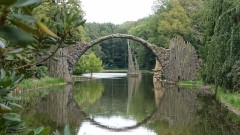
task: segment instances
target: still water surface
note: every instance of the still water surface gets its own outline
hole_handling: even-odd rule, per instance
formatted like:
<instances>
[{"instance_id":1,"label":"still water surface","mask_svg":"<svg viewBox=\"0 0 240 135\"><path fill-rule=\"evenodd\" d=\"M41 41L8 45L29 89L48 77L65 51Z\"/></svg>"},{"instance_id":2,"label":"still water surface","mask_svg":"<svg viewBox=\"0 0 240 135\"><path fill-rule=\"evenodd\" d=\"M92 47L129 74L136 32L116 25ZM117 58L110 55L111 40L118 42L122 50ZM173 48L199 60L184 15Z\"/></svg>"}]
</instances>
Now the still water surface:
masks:
<instances>
[{"instance_id":1,"label":"still water surface","mask_svg":"<svg viewBox=\"0 0 240 135\"><path fill-rule=\"evenodd\" d=\"M70 85L52 88L54 90L45 90L30 92L22 95L22 103L24 107L22 111L23 116L28 125L34 127L41 125L50 126L53 130L57 129L61 129L68 123L76 135L181 135L238 135L240 132L240 124L233 121L229 118L231 114L224 109L215 101L211 95L205 94L198 89L193 89L179 88L175 86L165 85L161 85L161 83L153 83L153 79L151 74L146 74L139 78L129 78L122 74L105 74L103 78L89 81L81 82Z\"/></svg>"}]
</instances>

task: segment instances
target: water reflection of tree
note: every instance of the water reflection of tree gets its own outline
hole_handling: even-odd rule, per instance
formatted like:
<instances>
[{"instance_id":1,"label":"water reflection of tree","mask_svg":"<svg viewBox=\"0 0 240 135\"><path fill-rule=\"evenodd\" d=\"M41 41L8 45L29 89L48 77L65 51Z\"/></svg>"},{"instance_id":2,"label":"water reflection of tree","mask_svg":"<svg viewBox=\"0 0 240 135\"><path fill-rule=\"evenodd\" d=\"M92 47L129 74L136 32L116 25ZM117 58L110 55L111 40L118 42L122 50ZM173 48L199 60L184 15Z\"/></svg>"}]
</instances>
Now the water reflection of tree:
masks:
<instances>
[{"instance_id":1,"label":"water reflection of tree","mask_svg":"<svg viewBox=\"0 0 240 135\"><path fill-rule=\"evenodd\" d=\"M145 75L141 77L128 77L128 95L127 110L127 114L131 116L137 120L139 122L141 121L148 116L154 111L156 107L153 98L154 98L154 94L152 88L152 81L149 82L148 77L151 77L152 79L152 76L145 76ZM145 83L142 83L143 82Z\"/></svg>"},{"instance_id":2,"label":"water reflection of tree","mask_svg":"<svg viewBox=\"0 0 240 135\"><path fill-rule=\"evenodd\" d=\"M195 127L199 127L193 132L197 132L201 133L204 132L204 134L219 135L239 135L240 131L240 118L234 114L233 114L230 112L217 101L216 101L214 95L200 94L199 93L198 98L201 103L201 107L198 111L197 113L199 117L198 121L199 121L195 126Z\"/></svg>"},{"instance_id":3,"label":"water reflection of tree","mask_svg":"<svg viewBox=\"0 0 240 135\"><path fill-rule=\"evenodd\" d=\"M127 113L128 113L130 105L132 98L135 94L139 88L139 85L141 81L141 77L129 77L127 78L128 82L128 96L127 109Z\"/></svg>"},{"instance_id":4,"label":"water reflection of tree","mask_svg":"<svg viewBox=\"0 0 240 135\"><path fill-rule=\"evenodd\" d=\"M200 90L192 89L187 89L179 88L175 86L168 86L164 85L163 90L155 90L155 98L158 105L156 113L153 114L151 122L148 126L159 134L164 135L177 135L181 134L188 135L200 135L204 134L213 135L237 135L240 131L240 124L233 121L229 119L229 113L218 104L214 98L209 95L199 93Z\"/></svg>"},{"instance_id":5,"label":"water reflection of tree","mask_svg":"<svg viewBox=\"0 0 240 135\"><path fill-rule=\"evenodd\" d=\"M195 117L196 109L196 91L192 90L180 89L178 87L169 85L163 85L159 82L155 82L154 86L155 98L157 106L157 110L155 114L152 117L152 123L148 125L151 129L154 129L157 133L162 135L169 134L180 134L189 135L191 134L189 130L188 129L191 125Z\"/></svg>"},{"instance_id":6,"label":"water reflection of tree","mask_svg":"<svg viewBox=\"0 0 240 135\"><path fill-rule=\"evenodd\" d=\"M93 81L90 81L82 83L75 84L73 88L73 92L74 98L77 103L80 107L84 109L85 108L94 103L100 98L101 98L104 91L104 87L103 83L99 80L97 82Z\"/></svg>"},{"instance_id":7,"label":"water reflection of tree","mask_svg":"<svg viewBox=\"0 0 240 135\"><path fill-rule=\"evenodd\" d=\"M72 86L70 85L66 85L63 90L53 90L49 92L50 93L42 97L40 97L34 96L36 102L29 100L23 102L24 109L22 112L24 119L28 119L27 124L31 126L31 127L35 127L38 125L50 126L54 131L57 128L62 128L67 124L71 125L71 127L74 131L80 127L85 117L78 106L78 105L75 104L71 90Z\"/></svg>"}]
</instances>

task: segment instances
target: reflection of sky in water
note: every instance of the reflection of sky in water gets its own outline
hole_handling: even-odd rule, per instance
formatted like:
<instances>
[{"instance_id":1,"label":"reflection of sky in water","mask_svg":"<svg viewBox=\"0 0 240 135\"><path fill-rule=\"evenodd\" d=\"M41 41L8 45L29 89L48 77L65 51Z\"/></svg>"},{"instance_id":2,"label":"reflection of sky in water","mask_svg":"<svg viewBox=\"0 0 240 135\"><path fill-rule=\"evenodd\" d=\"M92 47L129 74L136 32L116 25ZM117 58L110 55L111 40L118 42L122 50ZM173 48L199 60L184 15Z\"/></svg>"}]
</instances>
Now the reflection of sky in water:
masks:
<instances>
[{"instance_id":1,"label":"reflection of sky in water","mask_svg":"<svg viewBox=\"0 0 240 135\"><path fill-rule=\"evenodd\" d=\"M127 76L127 73L92 73L92 76L92 77L97 78L112 78L123 77ZM90 73L86 73L84 74L83 75L83 76L88 77L90 77L91 75Z\"/></svg>"},{"instance_id":2,"label":"reflection of sky in water","mask_svg":"<svg viewBox=\"0 0 240 135\"><path fill-rule=\"evenodd\" d=\"M96 104L89 106L89 110L87 112L90 117L94 116L94 122L89 121L87 120L82 123L80 127L77 135L158 135L154 131L149 129L143 125L136 126L138 121L133 116L136 112L141 111L141 109L136 109L140 107L138 101L145 97L145 85L141 85L143 89L138 89L138 85L140 84L141 80L134 78L130 78L122 80L115 80L116 79L126 77L128 73L93 73L91 77L98 78L106 78L107 80L103 79L102 83L103 83L105 90L103 94L102 98L97 101ZM131 115L126 114L128 109L131 104ZM155 103L153 98L148 98L151 104ZM87 73L82 75L90 78L91 74L89 73ZM145 119L145 113L139 113L142 114L140 119ZM113 78L115 81L108 81ZM131 83L131 85L126 85L126 83ZM125 86L118 86L122 84ZM115 129L122 129L120 130L113 130ZM133 127L130 130L129 127ZM146 113L146 117L148 116ZM97 125L100 124L101 126ZM152 89L152 84L151 87ZM154 93L149 93L152 94Z\"/></svg>"},{"instance_id":3,"label":"reflection of sky in water","mask_svg":"<svg viewBox=\"0 0 240 135\"><path fill-rule=\"evenodd\" d=\"M91 124L91 122L86 121L82 123L81 127L78 132L78 135L157 135L155 132L144 127L139 127L135 129L123 131L124 132L116 132L106 129L104 129L95 125ZM97 117L93 119L103 125L114 128L120 128L133 126L137 124L137 122L132 119L126 119L120 116L113 116L109 118L101 117Z\"/></svg>"}]
</instances>

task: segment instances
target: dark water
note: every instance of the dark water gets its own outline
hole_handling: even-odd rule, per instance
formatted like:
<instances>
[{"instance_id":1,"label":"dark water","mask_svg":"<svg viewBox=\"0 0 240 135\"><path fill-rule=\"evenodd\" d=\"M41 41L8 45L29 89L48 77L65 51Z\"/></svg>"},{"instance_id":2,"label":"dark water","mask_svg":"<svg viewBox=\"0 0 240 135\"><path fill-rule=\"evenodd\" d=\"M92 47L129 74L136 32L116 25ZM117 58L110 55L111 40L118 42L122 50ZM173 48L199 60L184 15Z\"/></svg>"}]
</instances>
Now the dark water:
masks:
<instances>
[{"instance_id":1,"label":"dark water","mask_svg":"<svg viewBox=\"0 0 240 135\"><path fill-rule=\"evenodd\" d=\"M75 134L82 135L138 135L236 135L240 134L240 123L236 122L238 118L228 112L210 95L205 94L197 89L186 89L159 83L153 84L153 79L151 74L141 76L143 78L129 78L125 77L119 78L108 78L76 83L72 86L56 87L51 90L44 90L26 93L22 95L22 103L24 107L22 111L23 116L28 125L32 127L36 127L40 125L49 126L54 130L61 129L68 123Z\"/></svg>"}]
</instances>

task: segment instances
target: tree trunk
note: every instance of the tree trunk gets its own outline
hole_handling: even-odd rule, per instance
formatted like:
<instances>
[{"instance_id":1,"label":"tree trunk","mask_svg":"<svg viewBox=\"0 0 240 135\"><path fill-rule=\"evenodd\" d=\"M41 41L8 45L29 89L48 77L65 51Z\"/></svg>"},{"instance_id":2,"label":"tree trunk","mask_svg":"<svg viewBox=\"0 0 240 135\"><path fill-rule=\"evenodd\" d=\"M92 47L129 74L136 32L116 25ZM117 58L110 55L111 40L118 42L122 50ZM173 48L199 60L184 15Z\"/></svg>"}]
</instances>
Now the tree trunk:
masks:
<instances>
[{"instance_id":1,"label":"tree trunk","mask_svg":"<svg viewBox=\"0 0 240 135\"><path fill-rule=\"evenodd\" d=\"M62 78L67 82L69 83L72 82L72 78L70 73L68 69L68 63L67 59L68 53L68 48L67 47L63 48L61 48L56 52L57 53L53 56L58 59L51 58L48 63L49 75L52 77L58 77Z\"/></svg>"}]
</instances>

